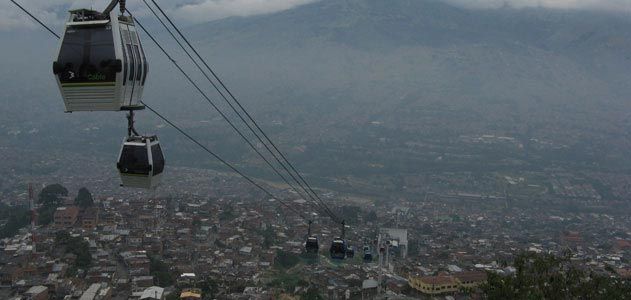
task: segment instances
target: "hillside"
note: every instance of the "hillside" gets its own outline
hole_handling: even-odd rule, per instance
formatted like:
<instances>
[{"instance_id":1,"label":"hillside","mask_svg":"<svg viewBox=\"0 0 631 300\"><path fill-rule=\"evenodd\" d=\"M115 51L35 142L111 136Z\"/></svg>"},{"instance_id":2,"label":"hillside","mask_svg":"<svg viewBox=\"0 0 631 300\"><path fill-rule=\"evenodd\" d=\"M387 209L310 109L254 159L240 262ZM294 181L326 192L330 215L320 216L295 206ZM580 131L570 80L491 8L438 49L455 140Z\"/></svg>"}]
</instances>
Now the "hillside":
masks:
<instances>
[{"instance_id":1,"label":"hillside","mask_svg":"<svg viewBox=\"0 0 631 300\"><path fill-rule=\"evenodd\" d=\"M601 13L536 9L465 10L436 1L325 0L274 14L219 20L185 29L225 81L299 166L330 182L342 176L400 175L444 171L540 170L550 166L595 170L629 171L629 162L619 162L629 150L628 132L631 128L629 117L631 86L631 55L627 50L631 44L630 22L625 17ZM16 58L3 60L0 76L3 81L3 128L9 138L2 143L10 148L30 144L80 153L111 153L124 133L124 117L113 118L111 114L64 114L49 68L56 42L39 33L15 39L6 50ZM229 158L248 165L259 164L249 152L146 39L152 69L145 100L170 115ZM198 165L205 158L189 147L177 146L186 143L152 117L140 116L139 128L161 134L170 163ZM468 142L485 135L514 138L514 143L487 146ZM33 57L18 54L25 48L33 49ZM49 124L68 128L57 133ZM89 137L90 145L81 144Z\"/></svg>"}]
</instances>

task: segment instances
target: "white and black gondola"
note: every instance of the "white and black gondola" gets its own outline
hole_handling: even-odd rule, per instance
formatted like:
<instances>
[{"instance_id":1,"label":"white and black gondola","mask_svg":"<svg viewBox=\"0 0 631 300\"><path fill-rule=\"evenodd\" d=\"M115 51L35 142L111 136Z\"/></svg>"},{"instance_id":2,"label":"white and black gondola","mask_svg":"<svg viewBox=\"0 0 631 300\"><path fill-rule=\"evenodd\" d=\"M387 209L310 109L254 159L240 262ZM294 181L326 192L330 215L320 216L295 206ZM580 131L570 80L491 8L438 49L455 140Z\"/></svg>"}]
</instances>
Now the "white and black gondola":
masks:
<instances>
[{"instance_id":1,"label":"white and black gondola","mask_svg":"<svg viewBox=\"0 0 631 300\"><path fill-rule=\"evenodd\" d=\"M349 258L353 258L355 254L355 250L353 246L349 245L347 245L346 250L346 257Z\"/></svg>"},{"instance_id":2,"label":"white and black gondola","mask_svg":"<svg viewBox=\"0 0 631 300\"><path fill-rule=\"evenodd\" d=\"M363 248L363 258L364 262L372 262L373 257L372 252L370 246L366 245Z\"/></svg>"},{"instance_id":3,"label":"white and black gondola","mask_svg":"<svg viewBox=\"0 0 631 300\"><path fill-rule=\"evenodd\" d=\"M144 188L148 189L155 188L161 181L163 171L165 162L160 144L156 136L132 136L125 138L119 156L117 164L117 168L119 171L122 182L121 186L129 187Z\"/></svg>"},{"instance_id":4,"label":"white and black gondola","mask_svg":"<svg viewBox=\"0 0 631 300\"><path fill-rule=\"evenodd\" d=\"M345 239L345 221L341 221L340 226L341 224L341 236L334 239L333 240L329 249L329 251L331 259L340 260L346 259L348 247L346 242Z\"/></svg>"},{"instance_id":5,"label":"white and black gondola","mask_svg":"<svg viewBox=\"0 0 631 300\"><path fill-rule=\"evenodd\" d=\"M319 251L319 242L317 237L315 236L309 236L305 244L305 249L307 253L312 254L317 254Z\"/></svg>"},{"instance_id":6,"label":"white and black gondola","mask_svg":"<svg viewBox=\"0 0 631 300\"><path fill-rule=\"evenodd\" d=\"M132 15L126 15L125 0L113 0L103 12L87 9L71 10L66 23L56 59L53 63L53 71L64 102L65 112L86 111L128 111L128 133L122 144L117 163L123 187L154 188L160 183L164 168L164 157L157 136L140 136L134 128L134 111L143 109L142 96L148 71L148 64ZM114 11L115 6L120 5L120 14Z\"/></svg>"},{"instance_id":7,"label":"white and black gondola","mask_svg":"<svg viewBox=\"0 0 631 300\"><path fill-rule=\"evenodd\" d=\"M330 252L330 257L333 259L342 260L346 258L347 251L347 247L346 243L344 239L340 237L341 238L335 238L332 242L329 252Z\"/></svg>"},{"instance_id":8,"label":"white and black gondola","mask_svg":"<svg viewBox=\"0 0 631 300\"><path fill-rule=\"evenodd\" d=\"M116 111L136 109L142 109L141 99L148 71L148 66L144 51L131 16L120 15L114 11L110 11L107 15L94 10L80 9L70 12L60 44L57 58L53 65L53 69L65 106L65 112L82 111Z\"/></svg>"},{"instance_id":9,"label":"white and black gondola","mask_svg":"<svg viewBox=\"0 0 631 300\"><path fill-rule=\"evenodd\" d=\"M308 222L308 230L307 239L305 243L305 250L307 254L317 254L319 251L319 241L317 237L317 236L311 234L311 226L313 222L314 221L310 220Z\"/></svg>"}]
</instances>

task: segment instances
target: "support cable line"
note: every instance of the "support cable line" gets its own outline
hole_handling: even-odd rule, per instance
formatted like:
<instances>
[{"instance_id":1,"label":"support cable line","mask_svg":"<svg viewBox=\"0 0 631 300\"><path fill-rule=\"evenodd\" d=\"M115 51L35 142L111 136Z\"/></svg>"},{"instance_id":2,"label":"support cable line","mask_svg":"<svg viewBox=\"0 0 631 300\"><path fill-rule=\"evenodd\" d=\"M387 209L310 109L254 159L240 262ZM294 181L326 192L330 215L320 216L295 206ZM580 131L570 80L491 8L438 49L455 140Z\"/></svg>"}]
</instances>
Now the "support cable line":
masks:
<instances>
[{"instance_id":1,"label":"support cable line","mask_svg":"<svg viewBox=\"0 0 631 300\"><path fill-rule=\"evenodd\" d=\"M251 178L227 161L222 158L189 134L161 114L145 103L141 102L148 109L157 116L175 129L206 152L250 183L267 195L268 197L277 201L307 222L309 221L302 213L292 206L275 196L268 190L256 182ZM60 36L53 31L43 23L36 17L14 1L10 0L16 5L51 33L60 40ZM174 61L171 57L168 58ZM189 79L188 75L184 73Z\"/></svg>"},{"instance_id":2,"label":"support cable line","mask_svg":"<svg viewBox=\"0 0 631 300\"><path fill-rule=\"evenodd\" d=\"M252 143L243 133L230 119L227 115L220 110L220 109L189 75L183 69L154 37L135 17L134 20L143 31L154 43L184 76L188 81L204 98L221 116L229 125L248 145L258 156L262 158L267 165L289 186L301 197L307 199L294 185L289 182L289 181ZM316 207L316 210L321 208Z\"/></svg>"},{"instance_id":3,"label":"support cable line","mask_svg":"<svg viewBox=\"0 0 631 300\"><path fill-rule=\"evenodd\" d=\"M283 180L287 184L297 193L306 200L311 200L313 204L314 202L316 207L325 213L330 215L330 209L317 201L307 189L296 177L262 139L258 134L245 119L241 113L236 108L228 99L214 81L210 78L206 72L192 56L187 49L163 21L149 4L144 0L143 1L147 7L170 35L176 42L188 57L229 106L232 110L254 135L258 140L273 157L276 161L284 170L304 192L308 196L306 197L300 192L281 175L258 150L253 148L257 153ZM146 29L144 28L136 18L136 23L140 25L143 30L151 37L155 44L158 42L150 36ZM213 104L213 108L218 109Z\"/></svg>"},{"instance_id":4,"label":"support cable line","mask_svg":"<svg viewBox=\"0 0 631 300\"><path fill-rule=\"evenodd\" d=\"M143 1L147 7L164 28L180 47L197 68L219 94L232 110L254 135L257 139L274 158L276 161L303 191L305 192L309 199L293 188L298 194L306 200L310 200L326 214L330 215L330 209L317 201L307 189L302 182L299 181L296 177L262 139L258 132L248 123L238 109L234 106L217 85L208 75L206 72L193 57L187 49L169 28L146 0ZM288 185L293 187L289 182Z\"/></svg>"},{"instance_id":5,"label":"support cable line","mask_svg":"<svg viewBox=\"0 0 631 300\"><path fill-rule=\"evenodd\" d=\"M297 176L307 188L317 199L326 210L327 213L335 222L340 223L341 221L329 208L326 204L313 189L300 173L279 149L262 129L247 110L243 106L218 76L205 60L174 23L155 0L151 0L156 7L176 31L182 39L188 45L198 58L210 72L217 81L248 118L266 140L289 167ZM268 147L266 143L261 140L259 136L255 133L263 145L272 153L274 153ZM222 92L218 90L219 93L223 96ZM252 130L253 130L250 125L247 126ZM279 162L280 164L284 166L284 164ZM217 87L214 83L213 86ZM241 115L237 112L239 116ZM248 123L244 121L247 125Z\"/></svg>"},{"instance_id":6,"label":"support cable line","mask_svg":"<svg viewBox=\"0 0 631 300\"><path fill-rule=\"evenodd\" d=\"M61 38L60 36L46 25L39 20L38 18L33 15L27 10L15 1L13 0L9 0L38 23L53 35L59 39Z\"/></svg>"},{"instance_id":7,"label":"support cable line","mask_svg":"<svg viewBox=\"0 0 631 300\"><path fill-rule=\"evenodd\" d=\"M235 166L223 159L185 131L158 112L150 106L143 102L142 102L144 106L157 116L176 130L201 148L206 152L226 166L249 182L263 192L269 197L274 199L295 213L303 219L303 220L308 221L308 219L300 212L290 205L276 197L270 192L252 179L248 176L236 168Z\"/></svg>"}]
</instances>

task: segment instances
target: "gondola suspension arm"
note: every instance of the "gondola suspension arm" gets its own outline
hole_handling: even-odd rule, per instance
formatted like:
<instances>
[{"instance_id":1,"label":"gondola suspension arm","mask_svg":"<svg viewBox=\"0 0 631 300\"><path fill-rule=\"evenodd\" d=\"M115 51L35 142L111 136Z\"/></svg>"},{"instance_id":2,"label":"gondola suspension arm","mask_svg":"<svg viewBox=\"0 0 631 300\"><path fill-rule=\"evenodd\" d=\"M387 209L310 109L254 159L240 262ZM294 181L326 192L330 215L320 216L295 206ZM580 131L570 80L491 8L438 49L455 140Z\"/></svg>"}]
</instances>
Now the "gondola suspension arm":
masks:
<instances>
[{"instance_id":1,"label":"gondola suspension arm","mask_svg":"<svg viewBox=\"0 0 631 300\"><path fill-rule=\"evenodd\" d=\"M117 6L115 5L119 5L121 13L122 14L125 12L126 8L126 0L112 0L111 2L106 8L103 12L103 15L108 16L111 11Z\"/></svg>"},{"instance_id":2,"label":"gondola suspension arm","mask_svg":"<svg viewBox=\"0 0 631 300\"><path fill-rule=\"evenodd\" d=\"M133 133L133 136L139 136L134 126L135 121L134 120L134 110L130 110L127 116L128 124L128 136L131 137Z\"/></svg>"}]
</instances>

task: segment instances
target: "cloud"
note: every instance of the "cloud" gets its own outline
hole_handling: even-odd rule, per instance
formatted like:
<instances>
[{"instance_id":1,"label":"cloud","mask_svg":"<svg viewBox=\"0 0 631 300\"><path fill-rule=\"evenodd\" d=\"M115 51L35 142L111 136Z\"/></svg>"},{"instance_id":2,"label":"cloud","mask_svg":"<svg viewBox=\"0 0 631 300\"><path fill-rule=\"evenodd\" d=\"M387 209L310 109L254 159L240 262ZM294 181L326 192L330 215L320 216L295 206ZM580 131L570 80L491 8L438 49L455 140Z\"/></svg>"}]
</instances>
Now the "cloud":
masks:
<instances>
[{"instance_id":1,"label":"cloud","mask_svg":"<svg viewBox=\"0 0 631 300\"><path fill-rule=\"evenodd\" d=\"M167 12L174 16L182 24L199 23L234 16L249 16L276 12L293 8L302 5L318 1L344 1L342 0L156 0ZM438 0L462 7L477 9L490 9L504 7L520 8L533 7L539 7L561 9L593 10L631 13L631 0ZM110 0L50 0L42 1L16 0L22 5L47 24L59 28L62 24L68 9L85 7L104 8ZM0 31L9 31L18 28L34 28L38 26L27 16L9 1L0 1ZM141 1L128 1L129 8L136 16L146 16L149 12Z\"/></svg>"},{"instance_id":2,"label":"cloud","mask_svg":"<svg viewBox=\"0 0 631 300\"><path fill-rule=\"evenodd\" d=\"M65 0L31 1L22 1L18 0L17 2L26 9L36 16L43 22L51 26L60 25L62 22L62 18L60 12L67 9L73 1ZM8 1L2 1L0 4L0 31L7 31L19 28L25 28L29 29L36 28L38 25L28 16L12 3Z\"/></svg>"},{"instance_id":3,"label":"cloud","mask_svg":"<svg viewBox=\"0 0 631 300\"><path fill-rule=\"evenodd\" d=\"M249 16L276 12L293 8L297 6L320 0L156 0L167 12L174 16L183 24L199 23L234 16ZM16 1L48 25L60 27L69 9L92 7L96 9L104 9L110 1L106 0L54 0L40 1L18 0ZM0 31L8 31L20 28L34 28L38 26L34 22L12 3L8 1L1 1L0 6ZM141 1L128 1L128 9L138 16L148 15L148 10Z\"/></svg>"},{"instance_id":4,"label":"cloud","mask_svg":"<svg viewBox=\"0 0 631 300\"><path fill-rule=\"evenodd\" d=\"M505 7L518 8L530 8L535 7L559 9L586 10L592 10L618 12L624 12L631 13L631 0L441 0L443 1L455 5L468 8L483 9L489 9Z\"/></svg>"},{"instance_id":5,"label":"cloud","mask_svg":"<svg viewBox=\"0 0 631 300\"><path fill-rule=\"evenodd\" d=\"M194 22L200 22L224 18L231 16L247 16L270 13L276 12L289 9L316 1L317 0L206 0L179 6L175 11L177 16L182 19L186 18Z\"/></svg>"}]
</instances>

